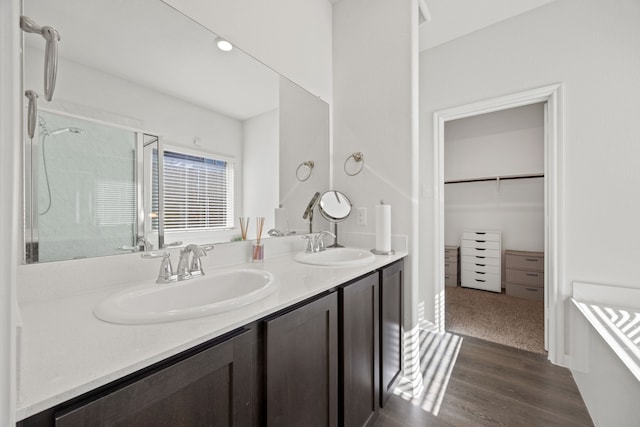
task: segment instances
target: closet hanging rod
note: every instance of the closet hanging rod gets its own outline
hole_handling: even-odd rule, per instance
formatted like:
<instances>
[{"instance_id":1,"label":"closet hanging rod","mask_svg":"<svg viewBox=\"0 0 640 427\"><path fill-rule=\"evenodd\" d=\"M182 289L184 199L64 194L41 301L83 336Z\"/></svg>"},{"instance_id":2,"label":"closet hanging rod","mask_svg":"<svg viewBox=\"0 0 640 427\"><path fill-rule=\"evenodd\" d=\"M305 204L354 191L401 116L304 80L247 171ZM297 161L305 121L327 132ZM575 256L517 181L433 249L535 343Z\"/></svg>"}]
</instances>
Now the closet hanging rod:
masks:
<instances>
[{"instance_id":1,"label":"closet hanging rod","mask_svg":"<svg viewBox=\"0 0 640 427\"><path fill-rule=\"evenodd\" d=\"M545 174L530 174L528 175L520 175L500 176L496 177L476 178L456 180L451 180L445 181L445 184L465 183L474 182L496 181L509 180L522 179L539 178L543 178Z\"/></svg>"}]
</instances>

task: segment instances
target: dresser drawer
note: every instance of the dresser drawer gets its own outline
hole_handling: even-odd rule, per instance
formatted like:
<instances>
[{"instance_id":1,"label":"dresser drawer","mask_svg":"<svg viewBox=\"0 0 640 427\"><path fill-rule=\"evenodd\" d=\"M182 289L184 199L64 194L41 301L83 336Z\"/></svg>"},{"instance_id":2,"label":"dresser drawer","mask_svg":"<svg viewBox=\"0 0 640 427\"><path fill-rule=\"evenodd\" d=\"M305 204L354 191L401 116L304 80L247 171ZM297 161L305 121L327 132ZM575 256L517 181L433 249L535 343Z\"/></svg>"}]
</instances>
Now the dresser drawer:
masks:
<instances>
[{"instance_id":1,"label":"dresser drawer","mask_svg":"<svg viewBox=\"0 0 640 427\"><path fill-rule=\"evenodd\" d=\"M445 270L444 268L445 275L449 274L453 274L457 275L458 269L458 262L450 263L445 262Z\"/></svg>"},{"instance_id":2,"label":"dresser drawer","mask_svg":"<svg viewBox=\"0 0 640 427\"><path fill-rule=\"evenodd\" d=\"M461 274L461 284L463 287L467 287L497 292L501 292L501 287L500 276L499 274L475 272L476 271L463 270Z\"/></svg>"},{"instance_id":3,"label":"dresser drawer","mask_svg":"<svg viewBox=\"0 0 640 427\"><path fill-rule=\"evenodd\" d=\"M469 231L464 231L462 234L462 240L480 240L500 242L501 238L501 234L496 232Z\"/></svg>"},{"instance_id":4,"label":"dresser drawer","mask_svg":"<svg viewBox=\"0 0 640 427\"><path fill-rule=\"evenodd\" d=\"M466 239L462 241L463 251L465 247L466 248L476 248L489 249L493 249L500 250L500 241L493 241L477 239L474 240Z\"/></svg>"},{"instance_id":5,"label":"dresser drawer","mask_svg":"<svg viewBox=\"0 0 640 427\"><path fill-rule=\"evenodd\" d=\"M507 282L506 287L506 294L509 296L538 300L544 300L544 288L542 287L533 286L518 284Z\"/></svg>"},{"instance_id":6,"label":"dresser drawer","mask_svg":"<svg viewBox=\"0 0 640 427\"><path fill-rule=\"evenodd\" d=\"M496 257L488 257L484 255L463 255L462 258L462 265L467 264L480 264L489 265L500 266L500 258Z\"/></svg>"},{"instance_id":7,"label":"dresser drawer","mask_svg":"<svg viewBox=\"0 0 640 427\"><path fill-rule=\"evenodd\" d=\"M506 268L506 281L521 284L532 285L542 287L540 286L544 286L544 273L537 271L515 270L510 268Z\"/></svg>"},{"instance_id":8,"label":"dresser drawer","mask_svg":"<svg viewBox=\"0 0 640 427\"><path fill-rule=\"evenodd\" d=\"M496 249L488 249L476 248L462 247L462 256L473 256L489 258L500 258L500 250Z\"/></svg>"},{"instance_id":9,"label":"dresser drawer","mask_svg":"<svg viewBox=\"0 0 640 427\"><path fill-rule=\"evenodd\" d=\"M462 265L462 270L473 271L478 272L498 274L500 273L500 265L492 265L484 263L478 262L470 263L465 261Z\"/></svg>"},{"instance_id":10,"label":"dresser drawer","mask_svg":"<svg viewBox=\"0 0 640 427\"><path fill-rule=\"evenodd\" d=\"M529 255L521 253L515 253L511 251L505 251L505 260L507 268L520 269L527 270L544 271L544 256L540 253L533 253Z\"/></svg>"},{"instance_id":11,"label":"dresser drawer","mask_svg":"<svg viewBox=\"0 0 640 427\"><path fill-rule=\"evenodd\" d=\"M458 275L456 274L445 274L445 286L456 287L457 287L458 281Z\"/></svg>"},{"instance_id":12,"label":"dresser drawer","mask_svg":"<svg viewBox=\"0 0 640 427\"><path fill-rule=\"evenodd\" d=\"M457 253L454 255L447 256L445 253L445 263L457 263L458 259L458 257Z\"/></svg>"}]
</instances>

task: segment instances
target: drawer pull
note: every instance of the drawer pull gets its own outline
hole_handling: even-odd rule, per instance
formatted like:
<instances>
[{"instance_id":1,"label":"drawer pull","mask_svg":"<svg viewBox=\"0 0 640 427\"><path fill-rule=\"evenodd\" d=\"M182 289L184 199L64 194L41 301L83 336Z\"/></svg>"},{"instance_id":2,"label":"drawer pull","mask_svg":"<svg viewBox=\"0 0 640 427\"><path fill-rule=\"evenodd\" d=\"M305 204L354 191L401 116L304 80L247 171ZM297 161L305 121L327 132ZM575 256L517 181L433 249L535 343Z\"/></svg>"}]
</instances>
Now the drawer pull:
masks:
<instances>
[{"instance_id":1,"label":"drawer pull","mask_svg":"<svg viewBox=\"0 0 640 427\"><path fill-rule=\"evenodd\" d=\"M475 248L476 250L483 251L487 249L484 248Z\"/></svg>"},{"instance_id":2,"label":"drawer pull","mask_svg":"<svg viewBox=\"0 0 640 427\"><path fill-rule=\"evenodd\" d=\"M525 258L526 261L532 262L536 262L539 260L536 258Z\"/></svg>"},{"instance_id":3,"label":"drawer pull","mask_svg":"<svg viewBox=\"0 0 640 427\"><path fill-rule=\"evenodd\" d=\"M480 243L484 243L487 241L483 240L475 240L475 242Z\"/></svg>"},{"instance_id":4,"label":"drawer pull","mask_svg":"<svg viewBox=\"0 0 640 427\"><path fill-rule=\"evenodd\" d=\"M487 274L485 272L481 272L477 271L474 273L479 274L483 274L481 275Z\"/></svg>"},{"instance_id":5,"label":"drawer pull","mask_svg":"<svg viewBox=\"0 0 640 427\"><path fill-rule=\"evenodd\" d=\"M538 277L538 274L536 273L526 273L527 276L536 277Z\"/></svg>"},{"instance_id":6,"label":"drawer pull","mask_svg":"<svg viewBox=\"0 0 640 427\"><path fill-rule=\"evenodd\" d=\"M531 291L537 292L539 289L535 288L525 288L526 290Z\"/></svg>"},{"instance_id":7,"label":"drawer pull","mask_svg":"<svg viewBox=\"0 0 640 427\"><path fill-rule=\"evenodd\" d=\"M480 264L476 263L475 265L477 266L484 267L487 265L485 264Z\"/></svg>"},{"instance_id":8,"label":"drawer pull","mask_svg":"<svg viewBox=\"0 0 640 427\"><path fill-rule=\"evenodd\" d=\"M486 280L480 279L475 279L475 281L480 282L486 282Z\"/></svg>"},{"instance_id":9,"label":"drawer pull","mask_svg":"<svg viewBox=\"0 0 640 427\"><path fill-rule=\"evenodd\" d=\"M487 233L485 232L475 232L475 234L481 235L485 235Z\"/></svg>"},{"instance_id":10,"label":"drawer pull","mask_svg":"<svg viewBox=\"0 0 640 427\"><path fill-rule=\"evenodd\" d=\"M475 257L480 259L484 259L487 257L483 256L477 256L477 254Z\"/></svg>"},{"instance_id":11,"label":"drawer pull","mask_svg":"<svg viewBox=\"0 0 640 427\"><path fill-rule=\"evenodd\" d=\"M448 267L450 265L447 263L445 263L445 267Z\"/></svg>"}]
</instances>

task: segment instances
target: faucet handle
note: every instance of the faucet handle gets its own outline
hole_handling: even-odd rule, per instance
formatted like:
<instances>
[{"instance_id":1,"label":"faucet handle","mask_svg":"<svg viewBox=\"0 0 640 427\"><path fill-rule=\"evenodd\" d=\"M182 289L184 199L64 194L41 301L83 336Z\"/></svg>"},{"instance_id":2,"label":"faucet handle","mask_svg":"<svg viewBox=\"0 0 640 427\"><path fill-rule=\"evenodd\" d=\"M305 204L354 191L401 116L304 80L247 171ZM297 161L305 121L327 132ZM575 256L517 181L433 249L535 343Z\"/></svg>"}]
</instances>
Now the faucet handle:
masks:
<instances>
[{"instance_id":1,"label":"faucet handle","mask_svg":"<svg viewBox=\"0 0 640 427\"><path fill-rule=\"evenodd\" d=\"M170 258L170 255L167 251L161 254L157 253L150 252L141 254L141 258L146 259L153 259L163 257L161 264L160 269L156 283L160 284L169 283L175 281L176 277L173 273L173 269Z\"/></svg>"},{"instance_id":2,"label":"faucet handle","mask_svg":"<svg viewBox=\"0 0 640 427\"><path fill-rule=\"evenodd\" d=\"M314 241L315 239L313 234L309 235L302 235L301 238L307 240L307 243L305 251L306 252L308 253L313 252L314 245Z\"/></svg>"}]
</instances>

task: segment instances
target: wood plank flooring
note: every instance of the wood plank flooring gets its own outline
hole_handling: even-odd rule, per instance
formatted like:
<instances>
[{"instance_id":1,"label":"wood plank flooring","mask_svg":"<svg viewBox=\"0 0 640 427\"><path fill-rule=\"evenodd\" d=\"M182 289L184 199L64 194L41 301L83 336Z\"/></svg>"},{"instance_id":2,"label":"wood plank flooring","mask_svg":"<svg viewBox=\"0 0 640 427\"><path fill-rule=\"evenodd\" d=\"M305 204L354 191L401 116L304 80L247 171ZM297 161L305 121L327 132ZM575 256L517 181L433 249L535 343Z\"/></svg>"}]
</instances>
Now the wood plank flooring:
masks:
<instances>
[{"instance_id":1,"label":"wood plank flooring","mask_svg":"<svg viewBox=\"0 0 640 427\"><path fill-rule=\"evenodd\" d=\"M399 396L393 396L381 411L374 427L412 427L416 426L435 427L496 426L523 427L581 427L594 426L569 370L551 364L544 355L524 351L475 338L463 336L462 344L437 416L423 409L419 403L408 401Z\"/></svg>"}]
</instances>

